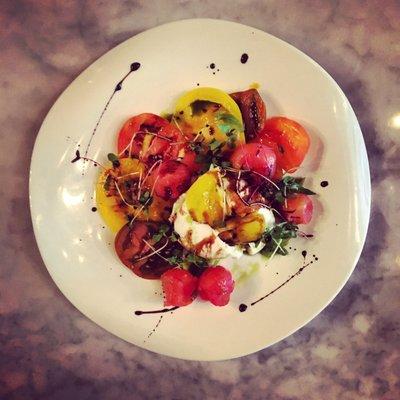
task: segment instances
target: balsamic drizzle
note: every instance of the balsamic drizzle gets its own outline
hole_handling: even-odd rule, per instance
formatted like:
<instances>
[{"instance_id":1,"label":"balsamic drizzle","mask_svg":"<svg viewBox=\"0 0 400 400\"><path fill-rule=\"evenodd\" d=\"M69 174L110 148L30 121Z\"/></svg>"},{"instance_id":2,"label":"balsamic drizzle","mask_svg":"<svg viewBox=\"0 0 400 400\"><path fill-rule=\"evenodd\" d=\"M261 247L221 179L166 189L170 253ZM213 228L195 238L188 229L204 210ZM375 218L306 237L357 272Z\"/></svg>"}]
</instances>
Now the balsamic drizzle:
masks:
<instances>
[{"instance_id":1,"label":"balsamic drizzle","mask_svg":"<svg viewBox=\"0 0 400 400\"><path fill-rule=\"evenodd\" d=\"M277 287L260 298L254 301L250 304L250 306L254 306L255 305L259 302L265 299L273 294L281 288L290 282L292 279L301 274L302 271L308 266L314 262L312 261L311 261L306 264L305 264L300 268L299 268L297 272L293 274L285 281ZM239 311L242 312L246 311L248 307L246 304L240 304L239 307ZM315 260L318 260L318 258L314 257Z\"/></svg>"},{"instance_id":2,"label":"balsamic drizzle","mask_svg":"<svg viewBox=\"0 0 400 400\"><path fill-rule=\"evenodd\" d=\"M155 326L149 333L147 337L144 341L144 343L153 335L159 326L160 325L162 318L163 320L163 315L161 315L158 321Z\"/></svg>"},{"instance_id":3,"label":"balsamic drizzle","mask_svg":"<svg viewBox=\"0 0 400 400\"><path fill-rule=\"evenodd\" d=\"M140 68L141 64L138 62L134 62L130 65L130 69L125 75L117 84L115 87L99 117L93 130L85 151L84 155L85 156L81 158L86 158L88 154L91 143L95 135L99 125L105 113L115 94L122 89L122 85L124 81L128 78L129 75ZM71 161L73 162L77 161L80 157L78 159ZM78 158L78 153L77 156Z\"/></svg>"},{"instance_id":4,"label":"balsamic drizzle","mask_svg":"<svg viewBox=\"0 0 400 400\"><path fill-rule=\"evenodd\" d=\"M323 182L322 180L320 184L321 186L322 187L327 187L329 184L329 182L325 180Z\"/></svg>"},{"instance_id":5,"label":"balsamic drizzle","mask_svg":"<svg viewBox=\"0 0 400 400\"><path fill-rule=\"evenodd\" d=\"M245 64L248 60L249 57L247 53L243 53L240 60L242 64Z\"/></svg>"},{"instance_id":6,"label":"balsamic drizzle","mask_svg":"<svg viewBox=\"0 0 400 400\"><path fill-rule=\"evenodd\" d=\"M135 315L140 316L140 315L149 314L157 314L170 312L175 310L181 307L177 306L176 306L174 307L161 309L159 310L141 311L139 310L135 311Z\"/></svg>"},{"instance_id":7,"label":"balsamic drizzle","mask_svg":"<svg viewBox=\"0 0 400 400\"><path fill-rule=\"evenodd\" d=\"M271 291L257 300L251 303L251 306L253 306L259 302L270 296L278 290L284 286L288 283L294 278L299 275L300 275L303 270L313 262L309 262L301 267L296 273L292 274L289 278L276 288Z\"/></svg>"},{"instance_id":8,"label":"balsamic drizzle","mask_svg":"<svg viewBox=\"0 0 400 400\"><path fill-rule=\"evenodd\" d=\"M80 151L78 150L76 150L75 154L75 158L71 160L71 163L74 163L80 160L81 158Z\"/></svg>"}]
</instances>

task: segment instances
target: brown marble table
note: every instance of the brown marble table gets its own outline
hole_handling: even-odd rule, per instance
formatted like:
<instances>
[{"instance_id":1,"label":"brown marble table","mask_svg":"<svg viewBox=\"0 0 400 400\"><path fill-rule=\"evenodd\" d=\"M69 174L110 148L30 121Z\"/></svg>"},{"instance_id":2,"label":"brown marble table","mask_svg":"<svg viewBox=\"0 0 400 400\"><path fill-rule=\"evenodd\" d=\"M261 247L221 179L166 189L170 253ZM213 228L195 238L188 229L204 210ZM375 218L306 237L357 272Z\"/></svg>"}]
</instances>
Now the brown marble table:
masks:
<instances>
[{"instance_id":1,"label":"brown marble table","mask_svg":"<svg viewBox=\"0 0 400 400\"><path fill-rule=\"evenodd\" d=\"M394 400L400 398L400 29L400 2L396 0L337 1L311 0L273 1L221 0L186 1L182 0L102 1L0 0L0 122L0 162L3 179L0 191L1 210L0 253L0 399L275 399L279 400L316 399L373 399ZM93 324L70 304L54 285L39 255L32 229L29 210L28 180L31 151L40 125L51 105L69 83L91 62L118 43L145 29L168 21L193 17L208 17L229 19L260 28L287 41L307 53L325 68L341 86L352 104L361 124L370 160L373 194L371 222L366 244L357 268L346 286L330 306L305 327L287 339L265 350L240 359L211 363L182 361L154 354L124 342Z\"/></svg>"}]
</instances>

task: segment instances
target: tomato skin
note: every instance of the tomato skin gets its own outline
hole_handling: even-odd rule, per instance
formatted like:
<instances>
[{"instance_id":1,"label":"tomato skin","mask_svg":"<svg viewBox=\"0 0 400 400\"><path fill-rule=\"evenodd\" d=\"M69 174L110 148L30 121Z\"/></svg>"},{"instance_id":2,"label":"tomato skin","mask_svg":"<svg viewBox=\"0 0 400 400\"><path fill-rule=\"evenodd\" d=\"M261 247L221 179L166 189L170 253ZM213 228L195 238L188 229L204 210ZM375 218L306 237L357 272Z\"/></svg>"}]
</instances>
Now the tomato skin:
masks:
<instances>
[{"instance_id":1,"label":"tomato skin","mask_svg":"<svg viewBox=\"0 0 400 400\"><path fill-rule=\"evenodd\" d=\"M164 272L172 268L172 267L169 263L165 262L160 258L156 256L146 258L136 261L153 250L146 244L144 240L150 243L153 234L158 231L158 224L146 222L136 221L131 227L129 224L124 225L117 234L114 243L116 252L122 263L135 273L138 276L145 279L159 279Z\"/></svg>"},{"instance_id":2,"label":"tomato skin","mask_svg":"<svg viewBox=\"0 0 400 400\"><path fill-rule=\"evenodd\" d=\"M268 178L275 174L276 166L276 157L275 153L271 148L260 143L250 143L238 146L231 156L230 160L234 168L254 171Z\"/></svg>"},{"instance_id":3,"label":"tomato skin","mask_svg":"<svg viewBox=\"0 0 400 400\"><path fill-rule=\"evenodd\" d=\"M275 150L277 158L277 164L287 172L292 172L296 171L303 161L310 147L310 138L308 133L300 124L295 121L285 117L274 117L266 120L263 129L258 134L255 141L271 147Z\"/></svg>"},{"instance_id":4,"label":"tomato skin","mask_svg":"<svg viewBox=\"0 0 400 400\"><path fill-rule=\"evenodd\" d=\"M304 194L297 194L288 198L281 206L282 212L286 220L289 222L297 224L307 224L311 221L313 213L313 203L310 197Z\"/></svg>"},{"instance_id":5,"label":"tomato skin","mask_svg":"<svg viewBox=\"0 0 400 400\"><path fill-rule=\"evenodd\" d=\"M177 306L179 307L189 305L194 299L198 281L198 278L194 276L189 272L180 268L173 268L163 273L161 277L161 281L164 294L164 306Z\"/></svg>"},{"instance_id":6,"label":"tomato skin","mask_svg":"<svg viewBox=\"0 0 400 400\"><path fill-rule=\"evenodd\" d=\"M156 195L166 200L170 199L175 200L184 192L189 188L191 181L191 171L186 165L181 162L173 160L162 161L159 167L156 167L149 178L149 183L152 187L154 185Z\"/></svg>"},{"instance_id":7,"label":"tomato skin","mask_svg":"<svg viewBox=\"0 0 400 400\"><path fill-rule=\"evenodd\" d=\"M215 267L208 267L200 277L198 288L198 295L204 300L210 301L213 305L220 306L224 306L228 304L230 299L230 294L233 292L235 283L230 272L222 266L217 266Z\"/></svg>"},{"instance_id":8,"label":"tomato skin","mask_svg":"<svg viewBox=\"0 0 400 400\"><path fill-rule=\"evenodd\" d=\"M187 145L184 148L184 155L182 159L180 161L187 166L192 173L198 173L201 169L203 166L202 164L196 161L197 155L194 151L189 149Z\"/></svg>"},{"instance_id":9,"label":"tomato skin","mask_svg":"<svg viewBox=\"0 0 400 400\"><path fill-rule=\"evenodd\" d=\"M238 105L241 111L244 122L245 128L245 135L247 141L254 139L259 131L263 128L266 118L266 109L265 104L261 97L256 89L252 88L245 91L238 92L230 94L230 95L235 101Z\"/></svg>"},{"instance_id":10,"label":"tomato skin","mask_svg":"<svg viewBox=\"0 0 400 400\"><path fill-rule=\"evenodd\" d=\"M138 157L142 146L143 136L140 139L142 140L134 140L135 138L131 141L132 137L137 135L140 130L141 125L145 122L147 118L150 118L151 114L144 113L131 118L126 121L122 127L118 135L118 142L117 147L119 156L122 156L130 154ZM130 146L130 152L128 151Z\"/></svg>"},{"instance_id":11,"label":"tomato skin","mask_svg":"<svg viewBox=\"0 0 400 400\"><path fill-rule=\"evenodd\" d=\"M185 139L180 131L167 120L157 115L149 113L144 113L133 117L125 122L118 135L118 153L122 156L132 156L139 157L144 161L153 160L157 158L167 159L172 158L176 158L180 149L179 145L170 143L184 142ZM146 133L154 134L148 146L144 145Z\"/></svg>"}]
</instances>

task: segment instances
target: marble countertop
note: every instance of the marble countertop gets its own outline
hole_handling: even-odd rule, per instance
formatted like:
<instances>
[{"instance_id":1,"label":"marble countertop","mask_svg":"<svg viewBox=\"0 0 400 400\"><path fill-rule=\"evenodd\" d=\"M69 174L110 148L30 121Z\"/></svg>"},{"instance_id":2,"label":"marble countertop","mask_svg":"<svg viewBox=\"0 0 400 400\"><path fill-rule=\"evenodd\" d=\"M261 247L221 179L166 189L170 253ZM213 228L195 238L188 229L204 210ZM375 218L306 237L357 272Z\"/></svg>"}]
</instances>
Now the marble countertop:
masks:
<instances>
[{"instance_id":1,"label":"marble countertop","mask_svg":"<svg viewBox=\"0 0 400 400\"><path fill-rule=\"evenodd\" d=\"M315 0L289 1L208 1L161 0L123 1L54 1L17 0L0 2L0 86L1 153L0 162L4 183L0 190L1 211L0 252L2 259L0 273L0 399L222 399L276 399L280 400L309 399L373 399L394 400L400 397L400 234L397 228L400 224L400 5L397 0L339 1ZM325 68L341 86L353 106L362 128L370 161L373 195L371 222L366 244L357 268L345 287L329 307L305 327L287 339L267 349L240 359L211 363L182 361L154 354L124 342L92 323L71 305L54 285L39 255L31 226L28 193L28 175L31 152L40 125L51 105L69 83L90 63L115 45L141 31L165 22L192 17L209 17L229 19L260 28L287 41L307 53Z\"/></svg>"}]
</instances>

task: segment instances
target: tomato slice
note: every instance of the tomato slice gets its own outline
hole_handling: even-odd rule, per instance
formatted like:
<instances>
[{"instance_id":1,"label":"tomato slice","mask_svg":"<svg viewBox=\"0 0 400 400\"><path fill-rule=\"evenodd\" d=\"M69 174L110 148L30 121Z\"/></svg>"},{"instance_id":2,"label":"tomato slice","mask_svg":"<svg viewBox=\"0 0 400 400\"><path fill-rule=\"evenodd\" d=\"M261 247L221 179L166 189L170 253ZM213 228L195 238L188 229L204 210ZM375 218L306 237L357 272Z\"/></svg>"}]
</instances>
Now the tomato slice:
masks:
<instances>
[{"instance_id":1,"label":"tomato slice","mask_svg":"<svg viewBox=\"0 0 400 400\"><path fill-rule=\"evenodd\" d=\"M256 89L252 88L245 91L232 93L230 95L235 101L238 105L240 109L244 121L246 140L250 140L254 139L257 133L262 130L264 126L266 118L266 109L265 104L260 95Z\"/></svg>"},{"instance_id":2,"label":"tomato slice","mask_svg":"<svg viewBox=\"0 0 400 400\"><path fill-rule=\"evenodd\" d=\"M276 167L276 156L273 150L269 147L260 143L249 143L237 147L231 156L230 160L234 168L254 171L268 178L274 176Z\"/></svg>"},{"instance_id":3,"label":"tomato slice","mask_svg":"<svg viewBox=\"0 0 400 400\"><path fill-rule=\"evenodd\" d=\"M179 98L176 104L176 115L183 111L190 106L193 102L198 101L206 101L218 104L222 106L229 114L233 115L240 124L242 124L242 117L241 112L239 107L236 103L231 96L219 89L208 87L200 87L187 92Z\"/></svg>"},{"instance_id":4,"label":"tomato slice","mask_svg":"<svg viewBox=\"0 0 400 400\"><path fill-rule=\"evenodd\" d=\"M164 272L173 267L156 254L145 257L154 251L146 242L151 245L152 237L158 230L158 225L154 223L144 222L139 221L133 223L131 227L128 223L122 227L116 236L115 241L115 250L122 263L130 269L137 275L145 279L159 279ZM153 247L160 247L160 244L158 244Z\"/></svg>"},{"instance_id":5,"label":"tomato slice","mask_svg":"<svg viewBox=\"0 0 400 400\"><path fill-rule=\"evenodd\" d=\"M157 115L149 113L143 113L129 119L123 126L118 135L118 152L120 156L124 157L134 156L139 158L144 161L154 161L158 159L164 159L177 158L180 150L186 140L182 133L173 125L167 120Z\"/></svg>"},{"instance_id":6,"label":"tomato slice","mask_svg":"<svg viewBox=\"0 0 400 400\"><path fill-rule=\"evenodd\" d=\"M293 223L298 224L307 224L311 221L313 213L313 203L310 197L304 194L298 194L289 198L283 203L282 207L282 211L286 220Z\"/></svg>"},{"instance_id":7,"label":"tomato slice","mask_svg":"<svg viewBox=\"0 0 400 400\"><path fill-rule=\"evenodd\" d=\"M257 135L255 141L266 145L273 148L276 153L278 166L288 172L292 172L296 171L303 161L309 149L310 143L310 138L308 133L300 124L295 121L285 117L274 117L266 120L264 127L261 132Z\"/></svg>"},{"instance_id":8,"label":"tomato slice","mask_svg":"<svg viewBox=\"0 0 400 400\"><path fill-rule=\"evenodd\" d=\"M155 188L155 194L165 200L175 200L184 192L189 188L191 181L191 177L192 175L190 170L186 165L181 162L173 160L162 161L158 167L154 168L148 180L150 186Z\"/></svg>"}]
</instances>

